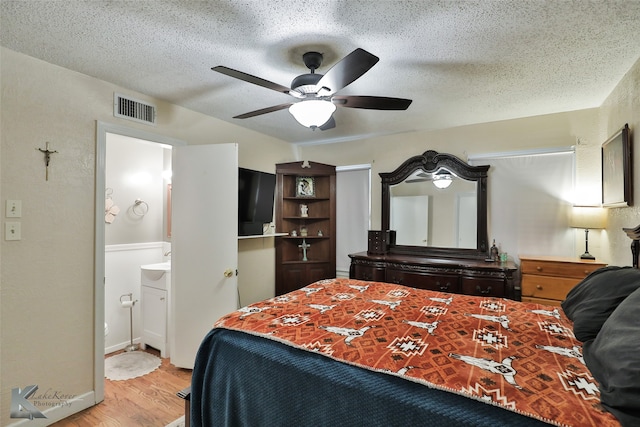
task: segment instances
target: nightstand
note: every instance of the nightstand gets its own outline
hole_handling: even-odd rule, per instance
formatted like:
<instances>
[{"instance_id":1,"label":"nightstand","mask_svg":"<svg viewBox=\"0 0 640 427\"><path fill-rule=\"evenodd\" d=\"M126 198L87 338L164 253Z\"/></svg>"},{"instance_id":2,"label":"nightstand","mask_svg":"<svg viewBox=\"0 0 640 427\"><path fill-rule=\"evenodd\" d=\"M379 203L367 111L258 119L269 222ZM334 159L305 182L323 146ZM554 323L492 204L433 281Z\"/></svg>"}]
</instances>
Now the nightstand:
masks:
<instances>
[{"instance_id":1,"label":"nightstand","mask_svg":"<svg viewBox=\"0 0 640 427\"><path fill-rule=\"evenodd\" d=\"M607 265L597 260L583 260L579 258L543 256L519 256L521 265L520 266L522 277L521 285L522 293L522 301L555 306L559 306L570 290L590 273Z\"/></svg>"}]
</instances>

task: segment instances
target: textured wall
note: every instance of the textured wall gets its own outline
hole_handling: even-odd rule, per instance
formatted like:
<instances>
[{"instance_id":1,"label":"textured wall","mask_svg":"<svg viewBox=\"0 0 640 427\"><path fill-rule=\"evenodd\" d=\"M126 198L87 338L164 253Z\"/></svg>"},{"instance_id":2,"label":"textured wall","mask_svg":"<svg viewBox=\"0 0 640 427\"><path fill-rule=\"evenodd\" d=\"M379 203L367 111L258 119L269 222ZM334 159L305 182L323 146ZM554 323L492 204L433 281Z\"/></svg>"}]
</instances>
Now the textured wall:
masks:
<instances>
[{"instance_id":1,"label":"textured wall","mask_svg":"<svg viewBox=\"0 0 640 427\"><path fill-rule=\"evenodd\" d=\"M498 122L486 123L443 130L435 132L406 133L373 140L323 146L305 146L302 150L302 157L321 162L337 161L337 165L372 163L372 225L374 229L380 227L381 213L381 190L379 173L392 171L408 158L430 149L453 154L465 160L470 156L481 154L575 146L578 140L594 140L595 127L593 123L597 122L598 109L592 109L573 112L541 116ZM588 190L597 194L600 190L599 184L586 179ZM599 150L599 146L583 145L584 150Z\"/></svg>"},{"instance_id":2,"label":"textured wall","mask_svg":"<svg viewBox=\"0 0 640 427\"><path fill-rule=\"evenodd\" d=\"M9 411L11 388L37 384L42 391L50 389L76 396L94 389L94 283L96 136L96 120L103 121L183 140L190 144L233 142L239 143L239 164L245 167L273 171L275 163L295 160L295 150L288 144L188 110L147 97L87 76L2 48L0 52L1 96L1 124L0 193L3 210L6 199L22 200L22 241L0 241L0 331L2 345L0 349L1 425L10 424ZM158 104L158 124L154 127L113 117L113 91ZM273 246L241 258L242 263L253 265L273 260ZM58 153L52 156L49 181L45 181L43 156L36 148L45 146L47 140Z\"/></svg>"},{"instance_id":3,"label":"textured wall","mask_svg":"<svg viewBox=\"0 0 640 427\"><path fill-rule=\"evenodd\" d=\"M606 247L609 251L608 258L613 265L631 265L631 259L629 247L630 240L621 229L637 227L640 223L640 88L640 58L634 66L623 78L600 108L600 132L598 140L600 144L605 141L627 122L631 130L632 137L634 198L634 206L629 207L609 209L607 231L608 243Z\"/></svg>"}]
</instances>

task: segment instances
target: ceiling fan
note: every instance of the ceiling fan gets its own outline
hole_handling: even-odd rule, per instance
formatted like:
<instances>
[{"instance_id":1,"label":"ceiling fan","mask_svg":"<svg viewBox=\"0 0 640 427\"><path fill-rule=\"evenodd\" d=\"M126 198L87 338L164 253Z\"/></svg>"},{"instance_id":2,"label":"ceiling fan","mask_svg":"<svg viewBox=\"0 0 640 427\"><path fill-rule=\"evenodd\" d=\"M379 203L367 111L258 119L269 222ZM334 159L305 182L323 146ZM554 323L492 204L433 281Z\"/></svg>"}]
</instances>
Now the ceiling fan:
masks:
<instances>
[{"instance_id":1,"label":"ceiling fan","mask_svg":"<svg viewBox=\"0 0 640 427\"><path fill-rule=\"evenodd\" d=\"M362 49L358 48L339 61L324 74L315 73L322 63L323 55L317 52L308 52L303 55L303 61L311 73L301 75L294 78L291 84L291 88L236 70L223 66L215 66L212 70L247 82L290 95L299 101L281 104L253 111L233 117L239 119L244 119L288 108L290 112L299 123L314 130L318 129L323 130L334 128L336 124L332 115L337 106L352 108L383 110L406 110L413 101L409 99L373 96L340 96L334 94L363 75L379 61L378 57Z\"/></svg>"},{"instance_id":2,"label":"ceiling fan","mask_svg":"<svg viewBox=\"0 0 640 427\"><path fill-rule=\"evenodd\" d=\"M416 183L428 181L432 181L435 186L440 189L444 189L448 187L452 182L455 177L456 176L447 170L443 169L439 169L438 171L432 173L420 172L410 177L404 182L409 183Z\"/></svg>"}]
</instances>

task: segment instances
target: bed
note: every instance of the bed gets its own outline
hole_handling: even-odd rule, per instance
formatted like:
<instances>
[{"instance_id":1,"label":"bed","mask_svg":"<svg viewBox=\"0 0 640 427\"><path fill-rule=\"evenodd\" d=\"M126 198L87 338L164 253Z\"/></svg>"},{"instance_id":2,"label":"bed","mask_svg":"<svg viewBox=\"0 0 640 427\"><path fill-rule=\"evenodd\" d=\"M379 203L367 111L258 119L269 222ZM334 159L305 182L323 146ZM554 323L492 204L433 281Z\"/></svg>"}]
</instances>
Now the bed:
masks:
<instances>
[{"instance_id":1,"label":"bed","mask_svg":"<svg viewBox=\"0 0 640 427\"><path fill-rule=\"evenodd\" d=\"M412 425L456 426L554 425L565 426L640 426L640 325L637 309L640 304L640 270L629 267L606 267L591 274L571 291L561 308L489 297L480 297L421 290L388 283L341 279L323 280L287 294L244 307L220 319L202 342L193 371L190 401L191 426L379 426Z\"/></svg>"}]
</instances>

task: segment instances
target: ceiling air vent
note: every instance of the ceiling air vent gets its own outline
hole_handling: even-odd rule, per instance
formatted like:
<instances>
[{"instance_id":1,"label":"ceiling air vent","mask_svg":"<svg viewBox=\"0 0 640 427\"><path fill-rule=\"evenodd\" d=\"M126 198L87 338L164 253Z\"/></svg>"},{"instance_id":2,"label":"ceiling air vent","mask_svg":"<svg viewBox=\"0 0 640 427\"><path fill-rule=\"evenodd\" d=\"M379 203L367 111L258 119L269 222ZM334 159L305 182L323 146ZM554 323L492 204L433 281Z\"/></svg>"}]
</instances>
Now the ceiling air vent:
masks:
<instances>
[{"instance_id":1,"label":"ceiling air vent","mask_svg":"<svg viewBox=\"0 0 640 427\"><path fill-rule=\"evenodd\" d=\"M131 98L128 98L118 93L114 93L114 116L117 117L131 120L143 123L155 125L156 117L156 106Z\"/></svg>"}]
</instances>

